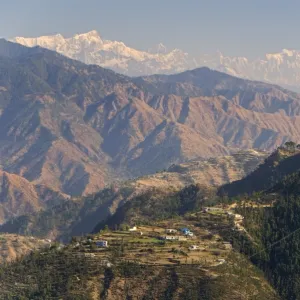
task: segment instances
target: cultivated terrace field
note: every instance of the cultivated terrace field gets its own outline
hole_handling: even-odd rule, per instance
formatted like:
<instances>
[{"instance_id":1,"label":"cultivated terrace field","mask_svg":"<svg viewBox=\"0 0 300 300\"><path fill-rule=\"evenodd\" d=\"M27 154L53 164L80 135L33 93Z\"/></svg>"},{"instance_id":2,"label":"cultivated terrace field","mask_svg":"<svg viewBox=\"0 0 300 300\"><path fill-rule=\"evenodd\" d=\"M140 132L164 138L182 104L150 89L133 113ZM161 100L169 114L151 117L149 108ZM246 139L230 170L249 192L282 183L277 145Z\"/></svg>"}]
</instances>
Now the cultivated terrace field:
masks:
<instances>
[{"instance_id":1,"label":"cultivated terrace field","mask_svg":"<svg viewBox=\"0 0 300 300\"><path fill-rule=\"evenodd\" d=\"M203 294L205 299L277 299L275 293L265 280L261 272L248 261L245 257L234 251L230 242L228 232L241 235L248 234L244 229L237 228L236 224L243 221L237 221L233 211L219 207L212 210L205 210L187 214L183 216L156 222L151 225L142 225L130 227L123 225L113 231L106 228L99 233L82 237L74 237L69 245L62 247L58 245L44 251L35 253L0 270L1 288L8 299L203 299L198 296ZM15 298L14 295L23 295L28 298ZM102 248L102 242L108 243ZM184 235L182 231L184 227L186 231Z\"/></svg>"}]
</instances>

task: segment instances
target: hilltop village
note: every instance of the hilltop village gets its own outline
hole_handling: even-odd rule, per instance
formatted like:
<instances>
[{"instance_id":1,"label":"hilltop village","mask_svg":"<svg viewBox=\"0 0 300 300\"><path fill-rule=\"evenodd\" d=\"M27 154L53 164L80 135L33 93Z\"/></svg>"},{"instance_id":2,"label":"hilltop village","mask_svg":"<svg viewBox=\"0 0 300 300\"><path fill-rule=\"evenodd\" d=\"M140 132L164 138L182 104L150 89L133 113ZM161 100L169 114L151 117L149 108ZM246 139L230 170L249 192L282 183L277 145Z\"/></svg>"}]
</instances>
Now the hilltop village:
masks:
<instances>
[{"instance_id":1,"label":"hilltop village","mask_svg":"<svg viewBox=\"0 0 300 300\"><path fill-rule=\"evenodd\" d=\"M225 263L232 250L232 243L223 236L222 232L228 231L246 233L246 231L243 226L243 217L231 210L218 207L207 207L200 212L186 215L182 218L173 219L157 222L153 225L125 226L118 230L111 230L107 228L97 234L81 238L76 236L68 247L75 256L79 255L101 261L102 264L112 265L118 257L120 261L129 261L152 265L187 264L198 264L204 267L217 266ZM201 221L202 225L198 222Z\"/></svg>"}]
</instances>

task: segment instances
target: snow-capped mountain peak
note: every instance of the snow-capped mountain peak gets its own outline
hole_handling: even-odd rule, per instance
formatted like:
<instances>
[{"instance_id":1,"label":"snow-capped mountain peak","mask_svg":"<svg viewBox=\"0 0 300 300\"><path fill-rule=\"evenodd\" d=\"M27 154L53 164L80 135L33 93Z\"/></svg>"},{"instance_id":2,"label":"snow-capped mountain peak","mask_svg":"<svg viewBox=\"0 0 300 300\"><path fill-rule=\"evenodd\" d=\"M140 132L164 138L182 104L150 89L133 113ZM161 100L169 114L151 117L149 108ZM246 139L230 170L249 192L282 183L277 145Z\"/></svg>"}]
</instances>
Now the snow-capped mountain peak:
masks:
<instances>
[{"instance_id":1,"label":"snow-capped mountain peak","mask_svg":"<svg viewBox=\"0 0 300 300\"><path fill-rule=\"evenodd\" d=\"M96 30L94 30L87 33L79 34L74 35L71 39L76 40L86 41L86 42L90 43L94 42L99 43L103 43L103 42L99 34ZM68 38L67 40L69 40Z\"/></svg>"},{"instance_id":2,"label":"snow-capped mountain peak","mask_svg":"<svg viewBox=\"0 0 300 300\"><path fill-rule=\"evenodd\" d=\"M192 57L187 53L179 49L175 49L168 51L166 46L162 42L148 51L138 50L128 46L124 42L118 41L105 40L101 36L95 29L87 33L77 34L70 38L66 38L60 34L31 38L17 37L11 40L29 47L39 46L56 51L64 55L84 62L88 64L97 64L103 67L109 68L117 72L133 76L156 74L166 74L175 73L202 66L206 66L235 76L274 83L300 91L300 51L295 50L283 49L282 52L265 54L262 58L251 60L246 57L234 57L226 56L219 51L216 53L199 55L199 57Z\"/></svg>"},{"instance_id":3,"label":"snow-capped mountain peak","mask_svg":"<svg viewBox=\"0 0 300 300\"><path fill-rule=\"evenodd\" d=\"M99 33L95 30L85 33L77 34L70 38L65 38L61 35L44 36L35 38L31 38L17 37L10 40L30 47L39 46L56 51L64 55L84 62L90 64L97 64L114 70L118 72L130 75L141 75L157 73L174 73L197 67L193 59L189 58L187 53L177 49L168 52L166 46L161 43L157 45L156 49L152 52L143 51L128 47L125 43L118 41L113 41L102 39Z\"/></svg>"}]
</instances>

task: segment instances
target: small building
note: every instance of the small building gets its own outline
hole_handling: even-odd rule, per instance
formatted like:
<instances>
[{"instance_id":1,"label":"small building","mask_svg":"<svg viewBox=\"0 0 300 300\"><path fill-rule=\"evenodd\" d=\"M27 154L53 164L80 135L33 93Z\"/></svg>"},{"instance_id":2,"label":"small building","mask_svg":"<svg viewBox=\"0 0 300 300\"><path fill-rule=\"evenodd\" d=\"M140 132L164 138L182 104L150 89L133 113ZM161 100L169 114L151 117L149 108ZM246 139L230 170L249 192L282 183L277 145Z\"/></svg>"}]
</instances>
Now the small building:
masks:
<instances>
[{"instance_id":1,"label":"small building","mask_svg":"<svg viewBox=\"0 0 300 300\"><path fill-rule=\"evenodd\" d=\"M177 236L165 235L167 236L162 236L162 239L165 240L178 240L178 237Z\"/></svg>"},{"instance_id":2,"label":"small building","mask_svg":"<svg viewBox=\"0 0 300 300\"><path fill-rule=\"evenodd\" d=\"M199 246L195 245L191 245L189 248L189 250L193 251L198 250L199 250Z\"/></svg>"},{"instance_id":3,"label":"small building","mask_svg":"<svg viewBox=\"0 0 300 300\"><path fill-rule=\"evenodd\" d=\"M137 227L135 226L128 229L130 230L128 231L132 232L137 231Z\"/></svg>"},{"instance_id":4,"label":"small building","mask_svg":"<svg viewBox=\"0 0 300 300\"><path fill-rule=\"evenodd\" d=\"M186 235L191 232L188 228L183 228L182 227L181 232Z\"/></svg>"},{"instance_id":5,"label":"small building","mask_svg":"<svg viewBox=\"0 0 300 300\"><path fill-rule=\"evenodd\" d=\"M163 240L176 241L186 241L187 239L186 237L182 236L177 236L165 235L167 236L163 236L159 238Z\"/></svg>"},{"instance_id":6,"label":"small building","mask_svg":"<svg viewBox=\"0 0 300 300\"><path fill-rule=\"evenodd\" d=\"M96 246L102 248L108 247L108 242L105 240L99 240L101 241L96 241Z\"/></svg>"},{"instance_id":7,"label":"small building","mask_svg":"<svg viewBox=\"0 0 300 300\"><path fill-rule=\"evenodd\" d=\"M219 262L219 264L223 264L227 261L224 259L217 259L217 262Z\"/></svg>"},{"instance_id":8,"label":"small building","mask_svg":"<svg viewBox=\"0 0 300 300\"><path fill-rule=\"evenodd\" d=\"M189 236L194 236L193 232L189 231L191 230L187 228L182 228L181 231L184 235Z\"/></svg>"},{"instance_id":9,"label":"small building","mask_svg":"<svg viewBox=\"0 0 300 300\"><path fill-rule=\"evenodd\" d=\"M244 219L244 217L243 216L239 214L235 214L234 217L236 221L239 221L240 219L240 221Z\"/></svg>"},{"instance_id":10,"label":"small building","mask_svg":"<svg viewBox=\"0 0 300 300\"><path fill-rule=\"evenodd\" d=\"M169 234L176 233L177 233L177 230L175 229L166 229L166 231L165 232Z\"/></svg>"}]
</instances>

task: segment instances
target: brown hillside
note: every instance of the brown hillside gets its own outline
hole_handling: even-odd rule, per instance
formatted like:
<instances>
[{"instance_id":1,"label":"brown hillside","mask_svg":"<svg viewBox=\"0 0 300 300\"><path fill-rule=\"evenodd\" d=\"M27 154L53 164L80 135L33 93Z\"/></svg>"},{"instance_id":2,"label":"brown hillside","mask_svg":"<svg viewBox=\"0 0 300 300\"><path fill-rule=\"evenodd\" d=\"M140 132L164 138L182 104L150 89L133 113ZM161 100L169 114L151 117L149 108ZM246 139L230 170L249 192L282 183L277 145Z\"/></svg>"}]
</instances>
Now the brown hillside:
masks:
<instances>
[{"instance_id":1,"label":"brown hillside","mask_svg":"<svg viewBox=\"0 0 300 300\"><path fill-rule=\"evenodd\" d=\"M204 68L168 76L153 76L133 79L96 66L89 66L66 58L56 53L40 48L28 48L0 40L0 163L3 170L19 175L34 183L47 185L51 188L73 196L92 194L116 179L145 175L167 168L172 164L229 154L236 150L253 148L271 150L288 140L299 140L300 116L300 96L276 86L263 83L244 80Z\"/></svg>"},{"instance_id":2,"label":"brown hillside","mask_svg":"<svg viewBox=\"0 0 300 300\"><path fill-rule=\"evenodd\" d=\"M7 262L11 262L21 257L26 255L34 250L39 250L44 248L48 248L52 243L48 240L43 240L32 237L18 235L12 234L0 234L0 264Z\"/></svg>"},{"instance_id":3,"label":"brown hillside","mask_svg":"<svg viewBox=\"0 0 300 300\"><path fill-rule=\"evenodd\" d=\"M52 190L45 186L41 185L36 185L31 183L24 178L17 175L8 173L6 172L0 171L0 223L2 223L6 220L13 217L38 211L44 208L47 208L49 203L52 205L66 199L68 199L68 196L63 194L60 192Z\"/></svg>"}]
</instances>

